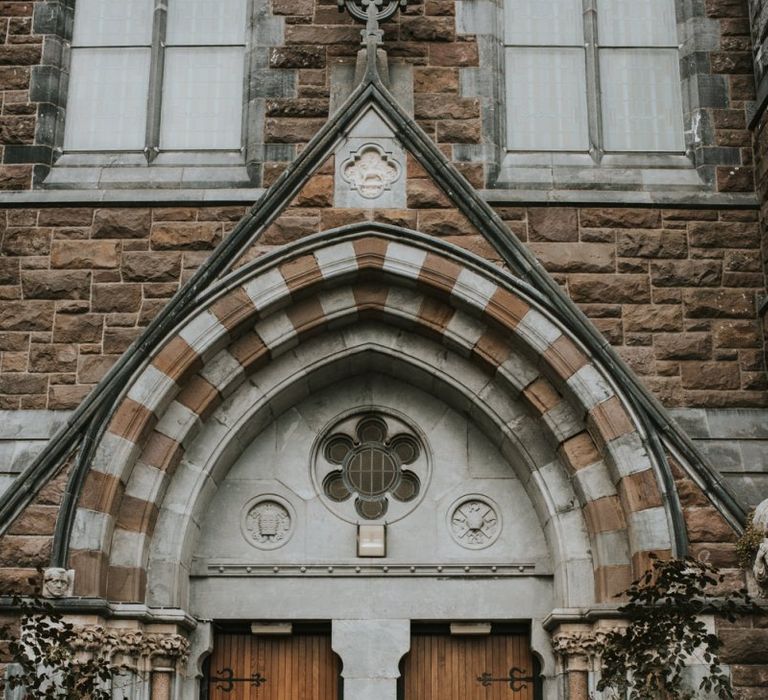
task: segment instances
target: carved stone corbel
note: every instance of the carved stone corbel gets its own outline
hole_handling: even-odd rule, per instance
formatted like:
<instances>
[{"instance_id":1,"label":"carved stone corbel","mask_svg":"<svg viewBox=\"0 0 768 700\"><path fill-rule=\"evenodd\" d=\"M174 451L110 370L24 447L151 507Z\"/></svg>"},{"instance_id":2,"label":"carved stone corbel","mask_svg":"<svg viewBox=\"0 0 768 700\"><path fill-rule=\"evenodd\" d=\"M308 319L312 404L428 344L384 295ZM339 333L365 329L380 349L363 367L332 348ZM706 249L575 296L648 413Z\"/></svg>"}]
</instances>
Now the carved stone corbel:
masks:
<instances>
[{"instance_id":1,"label":"carved stone corbel","mask_svg":"<svg viewBox=\"0 0 768 700\"><path fill-rule=\"evenodd\" d=\"M173 662L185 662L189 653L189 641L179 633L163 634L159 633L147 634L136 628L106 628L100 625L84 625L75 628L76 637L73 642L74 650L94 653L98 652L110 658L119 655L136 659L151 658L160 656Z\"/></svg>"}]
</instances>

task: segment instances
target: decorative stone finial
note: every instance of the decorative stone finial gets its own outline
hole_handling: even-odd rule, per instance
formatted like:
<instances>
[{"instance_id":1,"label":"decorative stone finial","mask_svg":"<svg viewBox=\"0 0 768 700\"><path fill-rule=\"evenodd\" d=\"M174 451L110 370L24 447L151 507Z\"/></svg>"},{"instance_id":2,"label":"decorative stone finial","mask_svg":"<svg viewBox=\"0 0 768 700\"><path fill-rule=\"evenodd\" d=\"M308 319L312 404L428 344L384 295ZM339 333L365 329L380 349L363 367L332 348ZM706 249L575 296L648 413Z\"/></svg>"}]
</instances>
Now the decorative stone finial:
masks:
<instances>
[{"instance_id":1,"label":"decorative stone finial","mask_svg":"<svg viewBox=\"0 0 768 700\"><path fill-rule=\"evenodd\" d=\"M375 19L379 22L385 21L394 15L399 8L405 8L407 5L407 0L337 0L339 11L347 10L353 18L362 23L367 23L369 18L369 13L368 9L371 4L375 7Z\"/></svg>"},{"instance_id":2,"label":"decorative stone finial","mask_svg":"<svg viewBox=\"0 0 768 700\"><path fill-rule=\"evenodd\" d=\"M759 547L753 567L753 572L762 596L768 599L768 498L757 506L753 518L753 525L762 535L763 539Z\"/></svg>"},{"instance_id":3,"label":"decorative stone finial","mask_svg":"<svg viewBox=\"0 0 768 700\"><path fill-rule=\"evenodd\" d=\"M69 570L62 568L49 568L44 570L42 592L44 598L58 598L73 596L74 574L74 570Z\"/></svg>"}]
</instances>

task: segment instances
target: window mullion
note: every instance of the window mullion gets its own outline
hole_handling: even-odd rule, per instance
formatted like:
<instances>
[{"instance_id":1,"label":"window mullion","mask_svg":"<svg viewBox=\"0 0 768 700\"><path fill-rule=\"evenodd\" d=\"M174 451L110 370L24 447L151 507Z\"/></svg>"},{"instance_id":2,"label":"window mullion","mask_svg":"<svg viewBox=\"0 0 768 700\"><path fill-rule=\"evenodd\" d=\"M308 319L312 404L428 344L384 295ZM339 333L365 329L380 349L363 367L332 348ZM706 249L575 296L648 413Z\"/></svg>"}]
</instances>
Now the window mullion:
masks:
<instances>
[{"instance_id":1,"label":"window mullion","mask_svg":"<svg viewBox=\"0 0 768 700\"><path fill-rule=\"evenodd\" d=\"M167 0L156 0L154 9L152 39L147 119L145 155L149 163L158 156L160 145L160 129L166 34L167 22Z\"/></svg>"},{"instance_id":2,"label":"window mullion","mask_svg":"<svg viewBox=\"0 0 768 700\"><path fill-rule=\"evenodd\" d=\"M584 20L583 24L585 36L588 121L590 148L590 154L596 163L601 161L603 154L603 137L602 112L600 88L599 53L598 41L597 0L583 0Z\"/></svg>"}]
</instances>

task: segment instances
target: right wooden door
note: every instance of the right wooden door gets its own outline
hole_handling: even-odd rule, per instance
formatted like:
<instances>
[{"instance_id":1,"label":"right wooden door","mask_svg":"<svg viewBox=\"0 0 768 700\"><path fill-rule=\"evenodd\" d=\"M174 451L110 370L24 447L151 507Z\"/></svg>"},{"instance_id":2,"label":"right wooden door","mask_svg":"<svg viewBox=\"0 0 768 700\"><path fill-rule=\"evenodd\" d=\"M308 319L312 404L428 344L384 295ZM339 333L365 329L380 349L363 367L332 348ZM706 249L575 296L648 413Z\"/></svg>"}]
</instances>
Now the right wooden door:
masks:
<instances>
[{"instance_id":1,"label":"right wooden door","mask_svg":"<svg viewBox=\"0 0 768 700\"><path fill-rule=\"evenodd\" d=\"M530 649L530 640L528 634L490 634L482 636L455 636L445 633L427 633L414 633L411 642L411 650L403 662L400 694L403 700L537 700L541 697L539 669Z\"/></svg>"}]
</instances>

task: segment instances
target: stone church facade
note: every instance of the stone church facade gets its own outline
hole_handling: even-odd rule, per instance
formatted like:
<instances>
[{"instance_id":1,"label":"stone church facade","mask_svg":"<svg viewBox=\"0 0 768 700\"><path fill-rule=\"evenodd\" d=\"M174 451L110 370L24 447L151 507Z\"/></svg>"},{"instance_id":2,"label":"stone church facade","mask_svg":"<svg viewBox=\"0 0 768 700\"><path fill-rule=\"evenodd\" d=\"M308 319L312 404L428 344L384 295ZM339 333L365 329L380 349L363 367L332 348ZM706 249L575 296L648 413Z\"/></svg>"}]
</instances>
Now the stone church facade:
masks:
<instances>
[{"instance_id":1,"label":"stone church facade","mask_svg":"<svg viewBox=\"0 0 768 700\"><path fill-rule=\"evenodd\" d=\"M756 583L737 563L735 544L752 509L768 497L768 387L765 346L765 8L745 0L558 0L426 0L404 4L294 0L0 1L0 207L0 591L44 595L80 627L83 648L108 647L131 665L114 698L168 700L275 697L364 700L429 697L598 698L594 641L620 623L617 597L658 558L692 556L722 568L733 588ZM768 693L768 631L756 616L731 625L713 619L739 699Z\"/></svg>"}]
</instances>

